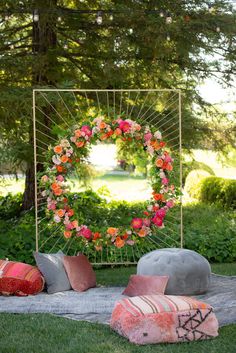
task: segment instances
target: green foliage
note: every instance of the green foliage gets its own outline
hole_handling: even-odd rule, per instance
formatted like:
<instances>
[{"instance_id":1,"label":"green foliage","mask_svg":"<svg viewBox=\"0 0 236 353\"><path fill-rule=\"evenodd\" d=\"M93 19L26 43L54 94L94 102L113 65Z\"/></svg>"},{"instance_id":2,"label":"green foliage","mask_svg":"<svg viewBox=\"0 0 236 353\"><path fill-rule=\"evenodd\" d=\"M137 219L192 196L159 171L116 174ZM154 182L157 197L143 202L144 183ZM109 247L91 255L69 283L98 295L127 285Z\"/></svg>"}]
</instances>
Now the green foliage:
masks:
<instances>
[{"instance_id":1,"label":"green foliage","mask_svg":"<svg viewBox=\"0 0 236 353\"><path fill-rule=\"evenodd\" d=\"M191 171L188 175L187 175L185 183L185 191L193 198L198 198L201 186L201 181L203 180L210 175L208 171L199 169Z\"/></svg>"},{"instance_id":2,"label":"green foliage","mask_svg":"<svg viewBox=\"0 0 236 353\"><path fill-rule=\"evenodd\" d=\"M231 208L236 208L236 180L226 179L218 177L212 177L214 176L205 178L200 184L200 187L198 193L198 197L202 202L218 204L223 207L228 208L233 207Z\"/></svg>"},{"instance_id":3,"label":"green foliage","mask_svg":"<svg viewBox=\"0 0 236 353\"><path fill-rule=\"evenodd\" d=\"M197 161L193 160L194 161L187 162L183 162L182 169L183 169L182 180L183 185L185 185L185 182L188 175L191 171L196 170L203 170L209 173L209 175L215 175L215 174L212 168L208 165L202 162Z\"/></svg>"},{"instance_id":4,"label":"green foliage","mask_svg":"<svg viewBox=\"0 0 236 353\"><path fill-rule=\"evenodd\" d=\"M13 194L10 193L6 196L0 196L0 219L9 219L14 217L19 216L19 215L21 211L22 200L23 198L21 193Z\"/></svg>"}]
</instances>

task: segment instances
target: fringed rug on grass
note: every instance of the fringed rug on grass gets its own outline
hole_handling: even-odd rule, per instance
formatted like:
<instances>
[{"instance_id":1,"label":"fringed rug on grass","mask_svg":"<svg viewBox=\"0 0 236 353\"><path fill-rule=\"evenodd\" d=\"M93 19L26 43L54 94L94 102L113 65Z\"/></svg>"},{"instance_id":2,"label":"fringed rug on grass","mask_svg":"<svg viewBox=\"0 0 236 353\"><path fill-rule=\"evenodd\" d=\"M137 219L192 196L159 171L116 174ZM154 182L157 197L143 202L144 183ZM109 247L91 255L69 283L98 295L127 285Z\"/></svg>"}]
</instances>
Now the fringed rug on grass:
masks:
<instances>
[{"instance_id":1,"label":"fringed rug on grass","mask_svg":"<svg viewBox=\"0 0 236 353\"><path fill-rule=\"evenodd\" d=\"M53 294L41 293L34 296L22 297L9 296L11 297L0 296L0 312L15 313L48 313L76 320L83 320L91 322L96 322L108 324L116 301L122 298L123 287L97 287L81 293L76 292L72 290ZM233 323L236 323L236 276L223 276L212 274L211 286L206 294L195 297L212 305L221 326Z\"/></svg>"}]
</instances>

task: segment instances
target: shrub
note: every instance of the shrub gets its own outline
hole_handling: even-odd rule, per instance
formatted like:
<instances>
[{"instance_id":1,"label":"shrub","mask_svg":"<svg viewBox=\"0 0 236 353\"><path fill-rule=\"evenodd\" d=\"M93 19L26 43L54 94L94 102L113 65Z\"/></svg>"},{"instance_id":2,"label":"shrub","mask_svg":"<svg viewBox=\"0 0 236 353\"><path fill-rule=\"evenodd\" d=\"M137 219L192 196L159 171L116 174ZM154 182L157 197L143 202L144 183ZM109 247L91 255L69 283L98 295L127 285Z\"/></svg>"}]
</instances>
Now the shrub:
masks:
<instances>
[{"instance_id":1,"label":"shrub","mask_svg":"<svg viewBox=\"0 0 236 353\"><path fill-rule=\"evenodd\" d=\"M211 176L204 179L200 184L198 197L200 201L212 204L213 203L217 204L223 207L230 208L228 207L236 208L236 180L226 179L218 177Z\"/></svg>"},{"instance_id":2,"label":"shrub","mask_svg":"<svg viewBox=\"0 0 236 353\"><path fill-rule=\"evenodd\" d=\"M186 179L189 173L194 170L203 170L209 173L209 175L215 175L213 169L206 164L202 162L194 161L190 161L192 162L183 162L183 166L182 164L183 170L182 179L183 185L185 185Z\"/></svg>"},{"instance_id":3,"label":"shrub","mask_svg":"<svg viewBox=\"0 0 236 353\"><path fill-rule=\"evenodd\" d=\"M195 170L194 170L189 173L186 179L185 186L185 190L189 195L190 197L194 198L198 198L199 196L201 184L202 180L209 176L210 175L207 171L199 169Z\"/></svg>"},{"instance_id":4,"label":"shrub","mask_svg":"<svg viewBox=\"0 0 236 353\"><path fill-rule=\"evenodd\" d=\"M22 193L12 194L10 193L5 196L0 196L0 219L9 219L20 215L23 197Z\"/></svg>"}]
</instances>

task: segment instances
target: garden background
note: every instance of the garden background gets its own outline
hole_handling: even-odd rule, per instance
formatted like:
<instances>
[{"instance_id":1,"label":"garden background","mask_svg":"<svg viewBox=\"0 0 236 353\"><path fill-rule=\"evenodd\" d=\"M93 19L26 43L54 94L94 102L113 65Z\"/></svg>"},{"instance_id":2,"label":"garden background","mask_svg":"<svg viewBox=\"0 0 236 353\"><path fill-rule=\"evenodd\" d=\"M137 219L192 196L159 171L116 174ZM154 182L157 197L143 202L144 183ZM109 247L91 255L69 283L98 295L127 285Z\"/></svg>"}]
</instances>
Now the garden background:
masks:
<instances>
[{"instance_id":1,"label":"garden background","mask_svg":"<svg viewBox=\"0 0 236 353\"><path fill-rule=\"evenodd\" d=\"M60 0L8 1L0 4L1 29L0 42L0 91L0 173L0 257L34 264L32 251L35 247L33 161L32 88L83 88L90 89L169 88L180 89L183 96L182 120L183 158L183 188L184 247L195 250L207 258L212 264L213 271L221 274L236 275L236 187L235 58L236 54L235 41L235 8L232 1L160 1L157 6L156 1L75 1ZM147 172L145 160L139 156L119 151L116 166L96 171L92 168L83 175L82 181L91 187L86 191L77 180L72 192L80 193L76 206L82 209L81 219L88 219L100 226L105 214L108 224L118 225L129 222L131 217L141 213L145 206L144 198ZM116 352L139 351L101 325L68 322L64 329L64 320L43 315L17 316L1 314L0 319L2 326L0 352L18 352L18 342L23 352L75 351L81 343L82 351L107 352L115 347ZM219 339L207 343L191 344L192 350L234 352L234 324L222 329ZM127 281L129 274L135 272L134 266L121 269L97 269L98 283L104 285L124 285ZM184 352L183 347L161 345L161 352ZM73 340L68 351L68 338L75 330L81 330L80 342ZM28 335L33 333L36 322L38 334L33 346L26 344ZM201 86L208 81L214 99L209 100ZM20 323L28 330L25 336L15 332ZM13 326L9 331L8 324L14 316ZM217 96L217 88L220 83L223 90ZM52 128L49 120L45 119L44 124ZM62 338L61 345L57 346L58 337ZM50 326L51 332L50 338L46 333ZM147 353L156 348L147 348Z\"/></svg>"}]
</instances>

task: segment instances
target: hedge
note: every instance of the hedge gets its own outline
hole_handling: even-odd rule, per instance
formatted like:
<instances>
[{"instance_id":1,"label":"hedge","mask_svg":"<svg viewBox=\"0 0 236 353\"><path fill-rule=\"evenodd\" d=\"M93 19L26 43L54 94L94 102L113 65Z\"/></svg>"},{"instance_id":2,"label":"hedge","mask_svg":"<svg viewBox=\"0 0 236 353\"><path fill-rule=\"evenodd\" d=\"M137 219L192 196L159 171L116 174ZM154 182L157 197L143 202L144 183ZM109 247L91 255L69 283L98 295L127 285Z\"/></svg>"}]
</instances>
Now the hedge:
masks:
<instances>
[{"instance_id":1,"label":"hedge","mask_svg":"<svg viewBox=\"0 0 236 353\"><path fill-rule=\"evenodd\" d=\"M206 203L212 204L214 203L226 208L236 208L236 180L222 178L213 176L209 176L200 181L199 194L197 195L199 200Z\"/></svg>"}]
</instances>

